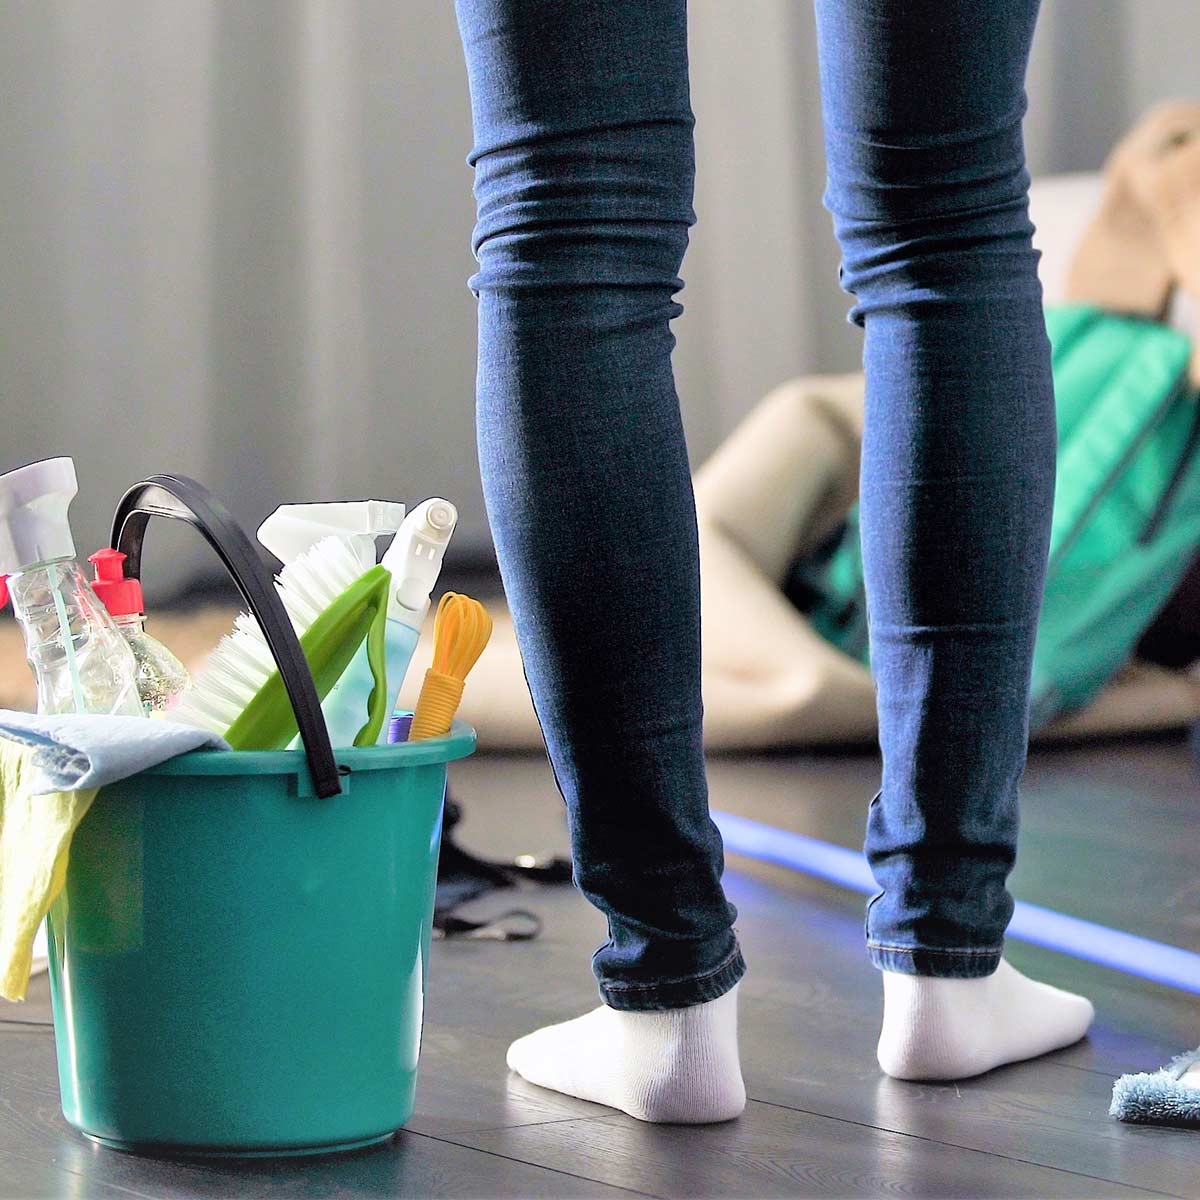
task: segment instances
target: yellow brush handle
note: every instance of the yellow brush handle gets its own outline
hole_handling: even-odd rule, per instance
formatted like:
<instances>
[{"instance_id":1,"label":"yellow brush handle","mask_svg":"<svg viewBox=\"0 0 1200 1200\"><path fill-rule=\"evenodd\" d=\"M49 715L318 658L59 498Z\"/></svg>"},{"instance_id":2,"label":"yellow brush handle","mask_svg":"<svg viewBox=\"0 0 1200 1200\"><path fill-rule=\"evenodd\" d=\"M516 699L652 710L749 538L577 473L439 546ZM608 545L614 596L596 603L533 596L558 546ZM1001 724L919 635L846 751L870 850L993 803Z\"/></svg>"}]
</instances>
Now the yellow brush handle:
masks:
<instances>
[{"instance_id":1,"label":"yellow brush handle","mask_svg":"<svg viewBox=\"0 0 1200 1200\"><path fill-rule=\"evenodd\" d=\"M419 695L408 740L415 741L443 736L448 733L462 698L465 681L428 669L426 673Z\"/></svg>"},{"instance_id":2,"label":"yellow brush handle","mask_svg":"<svg viewBox=\"0 0 1200 1200\"><path fill-rule=\"evenodd\" d=\"M435 618L433 665L426 673L416 707L409 737L413 741L443 736L448 733L462 698L465 677L474 665L489 639L492 631L492 620L479 601L454 593L447 593L441 598Z\"/></svg>"}]
</instances>

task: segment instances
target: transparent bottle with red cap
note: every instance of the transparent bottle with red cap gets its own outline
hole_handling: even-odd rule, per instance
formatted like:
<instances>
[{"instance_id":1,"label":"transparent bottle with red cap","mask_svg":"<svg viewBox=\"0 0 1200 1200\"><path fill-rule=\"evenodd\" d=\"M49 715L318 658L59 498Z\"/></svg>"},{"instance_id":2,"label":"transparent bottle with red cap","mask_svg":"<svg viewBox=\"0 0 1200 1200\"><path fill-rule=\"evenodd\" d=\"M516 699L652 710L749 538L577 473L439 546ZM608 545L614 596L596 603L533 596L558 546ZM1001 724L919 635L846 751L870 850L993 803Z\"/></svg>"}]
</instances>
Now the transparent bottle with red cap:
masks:
<instances>
[{"instance_id":1,"label":"transparent bottle with red cap","mask_svg":"<svg viewBox=\"0 0 1200 1200\"><path fill-rule=\"evenodd\" d=\"M190 683L190 676L183 664L165 645L146 632L143 594L140 580L125 578L124 567L125 553L107 547L88 557L95 573L90 586L112 617L132 652L137 666L137 686L140 699L147 714L166 711L173 707Z\"/></svg>"},{"instance_id":2,"label":"transparent bottle with red cap","mask_svg":"<svg viewBox=\"0 0 1200 1200\"><path fill-rule=\"evenodd\" d=\"M86 713L144 716L136 681L137 668L132 651L90 586L75 558L75 548L68 520L68 508L78 489L73 460L63 457L33 463L0 476L0 604L10 597L37 683L38 711L43 714Z\"/></svg>"}]
</instances>

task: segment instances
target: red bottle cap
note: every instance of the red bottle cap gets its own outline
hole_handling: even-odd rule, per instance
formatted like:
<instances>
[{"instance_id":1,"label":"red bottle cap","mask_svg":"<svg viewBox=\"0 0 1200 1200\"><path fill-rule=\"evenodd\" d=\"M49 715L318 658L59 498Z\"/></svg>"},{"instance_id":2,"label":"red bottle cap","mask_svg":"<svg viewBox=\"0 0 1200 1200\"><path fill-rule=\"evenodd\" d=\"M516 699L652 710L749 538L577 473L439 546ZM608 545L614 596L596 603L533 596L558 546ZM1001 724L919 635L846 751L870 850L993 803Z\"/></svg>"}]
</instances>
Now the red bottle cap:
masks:
<instances>
[{"instance_id":1,"label":"red bottle cap","mask_svg":"<svg viewBox=\"0 0 1200 1200\"><path fill-rule=\"evenodd\" d=\"M4 608L8 601L9 595L9 590L7 582L8 575L0 575L0 609Z\"/></svg>"},{"instance_id":2,"label":"red bottle cap","mask_svg":"<svg viewBox=\"0 0 1200 1200\"><path fill-rule=\"evenodd\" d=\"M116 549L104 548L90 556L88 561L94 565L95 577L90 585L112 616L140 614L145 610L142 589L139 579L125 579L123 563L127 556Z\"/></svg>"}]
</instances>

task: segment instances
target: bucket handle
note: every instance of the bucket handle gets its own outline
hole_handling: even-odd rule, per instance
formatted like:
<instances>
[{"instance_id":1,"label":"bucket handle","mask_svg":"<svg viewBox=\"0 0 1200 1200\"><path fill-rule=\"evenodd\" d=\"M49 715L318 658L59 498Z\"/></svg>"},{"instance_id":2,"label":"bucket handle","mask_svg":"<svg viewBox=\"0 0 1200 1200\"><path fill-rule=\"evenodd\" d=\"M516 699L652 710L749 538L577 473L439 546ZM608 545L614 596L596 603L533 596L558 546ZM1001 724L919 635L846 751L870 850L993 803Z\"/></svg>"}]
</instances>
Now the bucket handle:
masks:
<instances>
[{"instance_id":1,"label":"bucket handle","mask_svg":"<svg viewBox=\"0 0 1200 1200\"><path fill-rule=\"evenodd\" d=\"M125 568L128 578L140 578L142 548L146 526L151 515L180 519L195 527L218 554L247 606L258 621L279 670L299 726L316 795L324 799L342 792L341 780L314 680L294 629L270 575L244 531L224 505L201 484L186 476L157 474L129 487L117 506L112 525L111 545L126 554Z\"/></svg>"}]
</instances>

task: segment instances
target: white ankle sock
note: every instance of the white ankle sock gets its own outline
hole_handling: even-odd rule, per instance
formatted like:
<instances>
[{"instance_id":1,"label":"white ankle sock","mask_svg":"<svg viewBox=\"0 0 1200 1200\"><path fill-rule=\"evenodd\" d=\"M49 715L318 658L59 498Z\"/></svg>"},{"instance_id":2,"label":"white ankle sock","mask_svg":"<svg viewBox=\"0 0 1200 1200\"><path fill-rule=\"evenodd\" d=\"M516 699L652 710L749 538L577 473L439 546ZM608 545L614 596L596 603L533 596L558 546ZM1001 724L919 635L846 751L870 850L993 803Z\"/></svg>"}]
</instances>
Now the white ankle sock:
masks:
<instances>
[{"instance_id":1,"label":"white ankle sock","mask_svg":"<svg viewBox=\"0 0 1200 1200\"><path fill-rule=\"evenodd\" d=\"M1074 1043L1085 1035L1094 1017L1093 1005L1085 998L1030 979L1002 960L995 974L984 978L964 979L922 977L882 971L885 1000L883 1025L878 1047L878 1063L889 1076L910 1080L949 1080L978 1075L1000 1065L1031 1058Z\"/></svg>"},{"instance_id":2,"label":"white ankle sock","mask_svg":"<svg viewBox=\"0 0 1200 1200\"><path fill-rule=\"evenodd\" d=\"M508 1067L534 1084L617 1109L643 1121L696 1124L729 1120L743 1112L746 1096L739 1063L737 1035L737 986L717 999L686 1008L657 1011L620 1011L604 1006L574 1020L543 1028L514 1042L507 1052Z\"/></svg>"}]
</instances>

